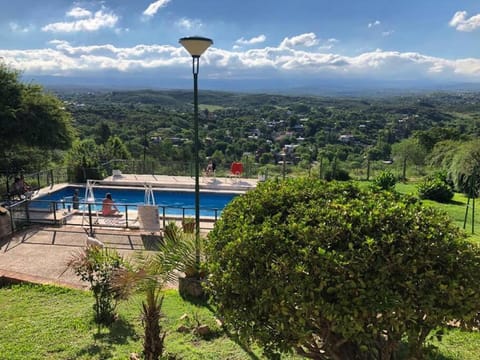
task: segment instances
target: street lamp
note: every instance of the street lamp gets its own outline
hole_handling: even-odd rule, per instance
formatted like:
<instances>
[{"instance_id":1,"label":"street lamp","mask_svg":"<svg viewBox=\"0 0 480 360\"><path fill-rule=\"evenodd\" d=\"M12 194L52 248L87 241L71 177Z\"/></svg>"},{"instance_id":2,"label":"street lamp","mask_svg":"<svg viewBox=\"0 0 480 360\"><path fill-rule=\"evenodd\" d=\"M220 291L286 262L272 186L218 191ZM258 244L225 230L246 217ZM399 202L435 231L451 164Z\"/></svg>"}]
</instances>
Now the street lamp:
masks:
<instances>
[{"instance_id":1,"label":"street lamp","mask_svg":"<svg viewBox=\"0 0 480 360\"><path fill-rule=\"evenodd\" d=\"M194 149L195 171L195 241L196 261L197 267L200 263L200 198L199 175L200 172L199 167L199 135L198 112L198 83L199 61L200 57L213 43L212 39L201 37L182 37L179 41L182 46L189 52L192 57L192 62L194 86Z\"/></svg>"}]
</instances>

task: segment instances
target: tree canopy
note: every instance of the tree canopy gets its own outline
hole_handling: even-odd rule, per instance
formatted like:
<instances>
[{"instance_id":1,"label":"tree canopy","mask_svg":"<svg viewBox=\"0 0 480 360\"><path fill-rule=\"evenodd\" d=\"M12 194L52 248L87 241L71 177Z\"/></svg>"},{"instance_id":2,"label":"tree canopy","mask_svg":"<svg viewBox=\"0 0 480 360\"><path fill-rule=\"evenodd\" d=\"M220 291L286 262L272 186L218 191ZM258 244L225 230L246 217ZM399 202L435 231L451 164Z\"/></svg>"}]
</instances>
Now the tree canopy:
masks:
<instances>
[{"instance_id":1,"label":"tree canopy","mask_svg":"<svg viewBox=\"0 0 480 360\"><path fill-rule=\"evenodd\" d=\"M5 170L15 171L15 167L24 165L25 160L17 159L16 153L28 151L35 152L43 152L43 162L50 155L43 150L68 149L75 137L75 133L70 114L66 111L62 102L55 96L44 91L41 86L22 83L20 79L20 73L0 63L0 155L4 161Z\"/></svg>"}]
</instances>

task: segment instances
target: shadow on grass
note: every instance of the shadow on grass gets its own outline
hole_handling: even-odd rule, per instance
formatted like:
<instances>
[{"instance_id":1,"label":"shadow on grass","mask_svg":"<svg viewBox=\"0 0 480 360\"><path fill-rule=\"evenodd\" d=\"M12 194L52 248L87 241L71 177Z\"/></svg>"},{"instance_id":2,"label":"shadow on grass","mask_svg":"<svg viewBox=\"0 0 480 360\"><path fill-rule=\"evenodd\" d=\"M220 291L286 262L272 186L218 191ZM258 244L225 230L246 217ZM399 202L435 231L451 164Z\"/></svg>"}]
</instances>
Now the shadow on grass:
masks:
<instances>
[{"instance_id":1,"label":"shadow on grass","mask_svg":"<svg viewBox=\"0 0 480 360\"><path fill-rule=\"evenodd\" d=\"M461 201L453 200L451 200L445 203L442 204L444 204L453 205L462 206L466 206L466 203ZM441 204L443 203L439 202Z\"/></svg>"},{"instance_id":2,"label":"shadow on grass","mask_svg":"<svg viewBox=\"0 0 480 360\"><path fill-rule=\"evenodd\" d=\"M239 337L231 333L226 326L222 325L221 328L222 332L231 340L237 344L249 357L250 359L257 360L261 359L251 350L249 346L242 341ZM212 314L216 315L216 309L212 305L210 299L208 295L201 299L189 299L191 300L183 299L193 304L207 308ZM211 340L220 336L220 332L213 332ZM206 340L210 340L210 338L203 338Z\"/></svg>"},{"instance_id":3,"label":"shadow on grass","mask_svg":"<svg viewBox=\"0 0 480 360\"><path fill-rule=\"evenodd\" d=\"M125 344L131 339L135 341L139 338L135 331L134 327L128 322L121 318L119 318L109 327L109 331L102 333L96 333L94 336L95 341L99 341L114 344Z\"/></svg>"},{"instance_id":4,"label":"shadow on grass","mask_svg":"<svg viewBox=\"0 0 480 360\"><path fill-rule=\"evenodd\" d=\"M429 360L453 360L457 358L443 355L439 352L438 348L432 345L427 345L423 351L424 359ZM408 356L408 348L406 343L401 343L399 350L395 353L395 359L400 360L408 360L412 358Z\"/></svg>"},{"instance_id":5,"label":"shadow on grass","mask_svg":"<svg viewBox=\"0 0 480 360\"><path fill-rule=\"evenodd\" d=\"M244 352L248 355L250 359L256 360L260 360L260 359L250 348L250 347L239 339L239 337L231 333L230 332L224 325L222 328L224 332L229 338L231 340L241 347Z\"/></svg>"},{"instance_id":6,"label":"shadow on grass","mask_svg":"<svg viewBox=\"0 0 480 360\"><path fill-rule=\"evenodd\" d=\"M140 338L136 333L132 325L121 318L119 318L109 327L107 332L98 332L93 335L94 343L84 347L77 352L76 356L81 357L87 355L92 358L109 359L113 356L112 350L116 344L127 344L131 338L132 341L136 341Z\"/></svg>"}]
</instances>

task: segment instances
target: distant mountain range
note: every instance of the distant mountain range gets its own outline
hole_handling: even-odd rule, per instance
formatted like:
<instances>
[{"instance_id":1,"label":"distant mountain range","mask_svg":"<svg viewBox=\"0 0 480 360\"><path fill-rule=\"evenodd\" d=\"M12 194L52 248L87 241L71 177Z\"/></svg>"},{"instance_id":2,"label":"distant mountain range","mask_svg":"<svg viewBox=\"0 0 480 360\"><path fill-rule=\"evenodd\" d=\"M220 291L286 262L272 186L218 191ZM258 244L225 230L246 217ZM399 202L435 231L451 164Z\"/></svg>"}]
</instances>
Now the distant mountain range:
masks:
<instances>
[{"instance_id":1,"label":"distant mountain range","mask_svg":"<svg viewBox=\"0 0 480 360\"><path fill-rule=\"evenodd\" d=\"M433 82L428 80L410 80L400 81L396 80L344 79L331 78L327 79L263 79L236 80L205 79L199 77L199 89L209 90L257 93L272 93L288 95L314 95L347 96L375 96L396 95L440 91L451 92L464 91L468 92L480 91L480 83ZM162 78L134 76L87 77L23 76L25 81L37 83L47 88L79 91L80 90L129 90L148 89L157 90L180 89L191 89L194 81L184 78Z\"/></svg>"}]
</instances>

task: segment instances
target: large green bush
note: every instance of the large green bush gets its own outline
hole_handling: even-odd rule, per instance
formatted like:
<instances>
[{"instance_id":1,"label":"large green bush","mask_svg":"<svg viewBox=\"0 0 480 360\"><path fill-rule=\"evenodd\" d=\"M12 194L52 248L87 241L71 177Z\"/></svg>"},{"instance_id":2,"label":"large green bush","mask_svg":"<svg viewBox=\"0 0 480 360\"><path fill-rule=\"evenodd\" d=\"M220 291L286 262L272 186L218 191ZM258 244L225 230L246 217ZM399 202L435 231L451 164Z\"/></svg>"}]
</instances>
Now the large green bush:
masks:
<instances>
[{"instance_id":1,"label":"large green bush","mask_svg":"<svg viewBox=\"0 0 480 360\"><path fill-rule=\"evenodd\" d=\"M452 224L448 217L434 209L423 207L416 199L382 191L361 190L350 183L327 183L310 179L290 179L284 182L269 181L231 202L224 211L221 219L209 235L207 245L211 293L226 324L236 330L242 338L257 341L269 356L294 350L317 359L391 359L401 341L407 341L410 358L421 356L422 344L432 330L453 319L467 325L480 307L479 286L480 249L464 240L460 230Z\"/></svg>"},{"instance_id":2,"label":"large green bush","mask_svg":"<svg viewBox=\"0 0 480 360\"><path fill-rule=\"evenodd\" d=\"M375 178L373 182L373 186L375 186L381 189L386 190L392 190L395 186L396 182L397 182L394 174L389 170L384 170L386 171L383 171Z\"/></svg>"},{"instance_id":3,"label":"large green bush","mask_svg":"<svg viewBox=\"0 0 480 360\"><path fill-rule=\"evenodd\" d=\"M447 182L447 178L441 174L435 174L424 179L418 186L418 194L421 199L427 199L445 203L450 201L454 197L454 192L451 185Z\"/></svg>"}]
</instances>

